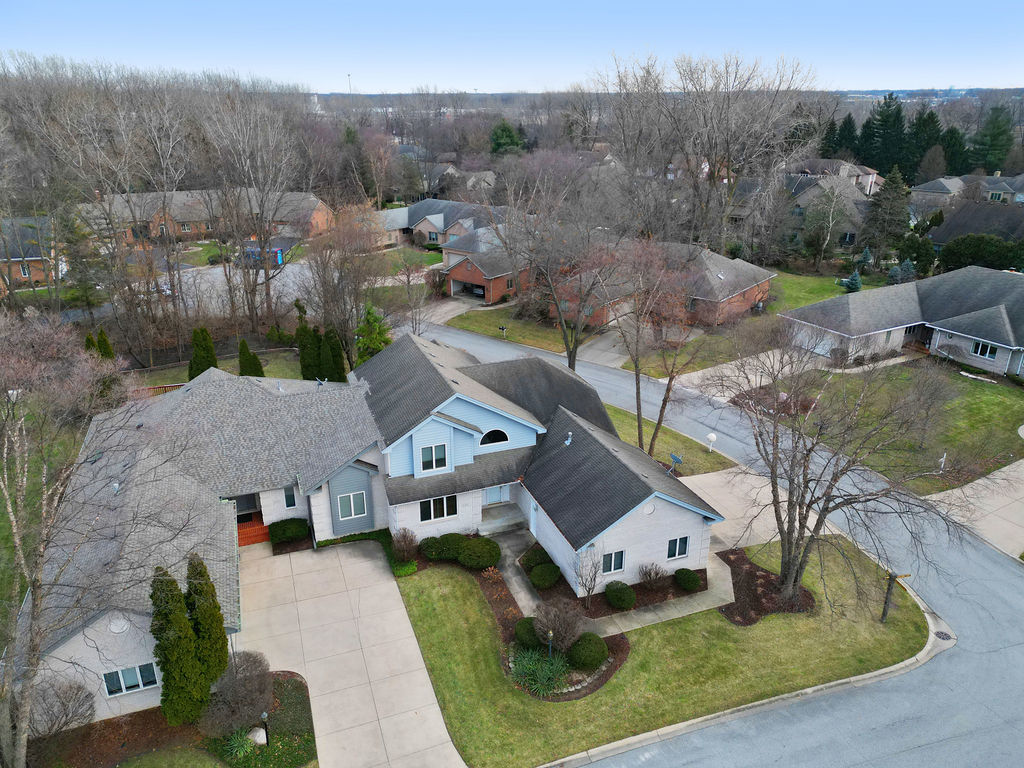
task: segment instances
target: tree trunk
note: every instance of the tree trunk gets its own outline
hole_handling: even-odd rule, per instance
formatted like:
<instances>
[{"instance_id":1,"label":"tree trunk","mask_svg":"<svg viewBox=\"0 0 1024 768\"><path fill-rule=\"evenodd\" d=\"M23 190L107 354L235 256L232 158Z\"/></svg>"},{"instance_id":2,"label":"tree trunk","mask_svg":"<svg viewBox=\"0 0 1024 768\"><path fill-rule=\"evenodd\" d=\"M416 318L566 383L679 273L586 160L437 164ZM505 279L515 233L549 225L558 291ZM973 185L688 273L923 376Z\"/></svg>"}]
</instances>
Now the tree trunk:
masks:
<instances>
[{"instance_id":1,"label":"tree trunk","mask_svg":"<svg viewBox=\"0 0 1024 768\"><path fill-rule=\"evenodd\" d=\"M634 365L635 401L637 421L637 444L640 449L644 451L644 437L641 390L641 381L640 364L639 357L633 361Z\"/></svg>"},{"instance_id":2,"label":"tree trunk","mask_svg":"<svg viewBox=\"0 0 1024 768\"><path fill-rule=\"evenodd\" d=\"M669 377L663 395L659 410L658 417L652 432L647 451L648 455L653 457L656 441L660 433L671 397L673 386L678 374L672 373Z\"/></svg>"}]
</instances>

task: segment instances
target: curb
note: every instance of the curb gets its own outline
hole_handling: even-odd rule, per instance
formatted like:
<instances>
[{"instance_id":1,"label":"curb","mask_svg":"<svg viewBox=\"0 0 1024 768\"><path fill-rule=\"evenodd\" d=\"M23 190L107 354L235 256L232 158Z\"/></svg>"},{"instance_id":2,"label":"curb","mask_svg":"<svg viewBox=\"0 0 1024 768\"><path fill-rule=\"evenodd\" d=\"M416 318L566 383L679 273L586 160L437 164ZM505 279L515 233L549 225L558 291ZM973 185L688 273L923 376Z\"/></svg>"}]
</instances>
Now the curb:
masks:
<instances>
[{"instance_id":1,"label":"curb","mask_svg":"<svg viewBox=\"0 0 1024 768\"><path fill-rule=\"evenodd\" d=\"M743 705L612 742L544 764L537 768L573 768L594 763L600 760L626 752L635 748L670 739L674 737L761 711L776 708L795 700L815 697L838 689L858 687L901 675L922 665L938 654L951 648L956 644L957 638L947 623L933 611L913 589L899 580L900 585L924 612L928 628L928 638L924 647L916 655L888 667L859 675L829 682ZM937 638L938 631L950 634L950 640Z\"/></svg>"}]
</instances>

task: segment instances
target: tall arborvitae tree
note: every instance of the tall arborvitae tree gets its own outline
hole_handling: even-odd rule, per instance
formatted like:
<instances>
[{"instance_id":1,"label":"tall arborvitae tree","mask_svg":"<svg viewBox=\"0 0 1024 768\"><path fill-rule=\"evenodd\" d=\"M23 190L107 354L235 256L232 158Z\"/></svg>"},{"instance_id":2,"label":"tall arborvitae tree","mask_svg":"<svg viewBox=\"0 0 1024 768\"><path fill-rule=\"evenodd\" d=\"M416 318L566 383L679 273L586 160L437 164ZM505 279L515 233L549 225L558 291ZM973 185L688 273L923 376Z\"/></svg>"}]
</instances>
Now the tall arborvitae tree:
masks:
<instances>
[{"instance_id":1,"label":"tall arborvitae tree","mask_svg":"<svg viewBox=\"0 0 1024 768\"><path fill-rule=\"evenodd\" d=\"M1013 145L1013 122L1009 110L1001 106L997 106L990 110L979 132L971 138L972 150L971 155L975 165L984 169L989 174L1001 170L1007 155Z\"/></svg>"},{"instance_id":2,"label":"tall arborvitae tree","mask_svg":"<svg viewBox=\"0 0 1024 768\"><path fill-rule=\"evenodd\" d=\"M193 553L188 557L187 576L187 587L184 600L195 637L195 654L201 673L206 681L207 691L227 668L229 656L228 649L228 641L222 611L217 598L216 590L204 561L197 554Z\"/></svg>"},{"instance_id":3,"label":"tall arborvitae tree","mask_svg":"<svg viewBox=\"0 0 1024 768\"><path fill-rule=\"evenodd\" d=\"M932 110L926 110L922 104L915 115L909 126L907 134L906 166L900 165L908 180L916 179L920 165L926 153L933 147L940 143L942 134L941 123L936 113Z\"/></svg>"},{"instance_id":4,"label":"tall arborvitae tree","mask_svg":"<svg viewBox=\"0 0 1024 768\"><path fill-rule=\"evenodd\" d=\"M390 330L382 315L377 312L373 306L367 305L362 322L356 332L358 365L363 363L391 343Z\"/></svg>"},{"instance_id":5,"label":"tall arborvitae tree","mask_svg":"<svg viewBox=\"0 0 1024 768\"><path fill-rule=\"evenodd\" d=\"M244 338L239 341L239 375L243 376L264 377L264 372L261 361L256 354L250 352L247 342Z\"/></svg>"},{"instance_id":6,"label":"tall arborvitae tree","mask_svg":"<svg viewBox=\"0 0 1024 768\"><path fill-rule=\"evenodd\" d=\"M886 250L896 247L909 230L909 190L904 182L898 167L894 167L888 175L878 191L871 198L864 226L864 238L872 250L876 267Z\"/></svg>"},{"instance_id":7,"label":"tall arborvitae tree","mask_svg":"<svg viewBox=\"0 0 1024 768\"><path fill-rule=\"evenodd\" d=\"M98 354L97 342L90 331L86 336L84 345L86 350L95 354Z\"/></svg>"},{"instance_id":8,"label":"tall arborvitae tree","mask_svg":"<svg viewBox=\"0 0 1024 768\"><path fill-rule=\"evenodd\" d=\"M319 356L320 372L318 378L328 381L336 381L336 365L330 345L325 335L321 335L320 340L320 352Z\"/></svg>"},{"instance_id":9,"label":"tall arborvitae tree","mask_svg":"<svg viewBox=\"0 0 1024 768\"><path fill-rule=\"evenodd\" d=\"M960 176L968 173L972 170L970 153L967 148L965 137L962 131L954 126L950 126L943 133L940 141L946 164L946 173L953 176Z\"/></svg>"},{"instance_id":10,"label":"tall arborvitae tree","mask_svg":"<svg viewBox=\"0 0 1024 768\"><path fill-rule=\"evenodd\" d=\"M188 376L190 381L198 376L209 368L216 368L218 364L211 334L205 327L200 327L193 330L192 337L192 356L189 363Z\"/></svg>"},{"instance_id":11,"label":"tall arborvitae tree","mask_svg":"<svg viewBox=\"0 0 1024 768\"><path fill-rule=\"evenodd\" d=\"M858 158L858 132L855 120L851 114L847 113L840 123L837 133L836 142L836 155L845 155L850 158Z\"/></svg>"},{"instance_id":12,"label":"tall arborvitae tree","mask_svg":"<svg viewBox=\"0 0 1024 768\"><path fill-rule=\"evenodd\" d=\"M339 335L333 328L329 328L324 335L324 343L328 348L330 353L332 365L330 369L323 370L328 380L338 382L346 382L345 363L345 356ZM321 368L326 368L323 356L321 362Z\"/></svg>"},{"instance_id":13,"label":"tall arborvitae tree","mask_svg":"<svg viewBox=\"0 0 1024 768\"><path fill-rule=\"evenodd\" d=\"M98 333L96 342L97 346L97 350L101 358L108 359L113 359L115 355L112 345L105 331L101 328Z\"/></svg>"},{"instance_id":14,"label":"tall arborvitae tree","mask_svg":"<svg viewBox=\"0 0 1024 768\"><path fill-rule=\"evenodd\" d=\"M151 632L155 640L154 655L161 672L161 708L168 723L173 726L194 722L200 717L209 699L209 686L197 657L196 636L189 618L184 597L176 581L165 568L156 567L151 589L152 615Z\"/></svg>"},{"instance_id":15,"label":"tall arborvitae tree","mask_svg":"<svg viewBox=\"0 0 1024 768\"><path fill-rule=\"evenodd\" d=\"M834 118L830 118L829 122L827 123L821 140L819 146L819 155L823 158L830 158L834 157L839 147L838 142L838 127Z\"/></svg>"}]
</instances>

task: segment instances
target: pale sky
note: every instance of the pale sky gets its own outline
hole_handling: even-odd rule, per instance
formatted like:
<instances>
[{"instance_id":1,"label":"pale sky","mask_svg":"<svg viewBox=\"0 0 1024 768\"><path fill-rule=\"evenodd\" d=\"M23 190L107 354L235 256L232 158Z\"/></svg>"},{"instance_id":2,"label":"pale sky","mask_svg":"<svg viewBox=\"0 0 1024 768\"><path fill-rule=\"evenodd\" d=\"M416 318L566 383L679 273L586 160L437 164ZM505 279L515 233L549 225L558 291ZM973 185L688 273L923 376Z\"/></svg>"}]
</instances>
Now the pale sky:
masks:
<instances>
[{"instance_id":1,"label":"pale sky","mask_svg":"<svg viewBox=\"0 0 1024 768\"><path fill-rule=\"evenodd\" d=\"M848 90L1024 86L1024 67L1016 64L1024 22L1024 6L1016 2L971 3L856 0L852 2L764 0L640 2L499 2L452 0L414 3L337 0L306 0L300 3L260 0L186 0L173 4L136 0L41 0L37 2L6 0L0 19L0 49L122 63L145 68L230 71L301 84L319 92L348 92L348 75L355 93L408 92L419 86L482 92L560 90L609 67L614 56L626 59L654 54L667 62L679 54L718 56L729 51L771 62L782 55L812 68L819 88Z\"/></svg>"}]
</instances>

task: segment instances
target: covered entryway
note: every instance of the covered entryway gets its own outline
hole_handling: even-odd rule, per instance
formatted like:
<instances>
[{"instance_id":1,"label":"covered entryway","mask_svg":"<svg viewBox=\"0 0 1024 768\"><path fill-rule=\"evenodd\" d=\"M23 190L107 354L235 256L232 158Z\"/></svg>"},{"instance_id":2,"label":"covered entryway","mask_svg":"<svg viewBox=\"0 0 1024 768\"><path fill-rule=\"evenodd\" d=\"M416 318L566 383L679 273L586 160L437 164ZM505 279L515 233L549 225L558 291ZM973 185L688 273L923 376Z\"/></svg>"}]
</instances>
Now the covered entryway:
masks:
<instances>
[{"instance_id":1,"label":"covered entryway","mask_svg":"<svg viewBox=\"0 0 1024 768\"><path fill-rule=\"evenodd\" d=\"M258 494L248 494L233 498L236 506L238 545L243 546L266 542L270 540L268 527L264 523L260 506Z\"/></svg>"}]
</instances>

